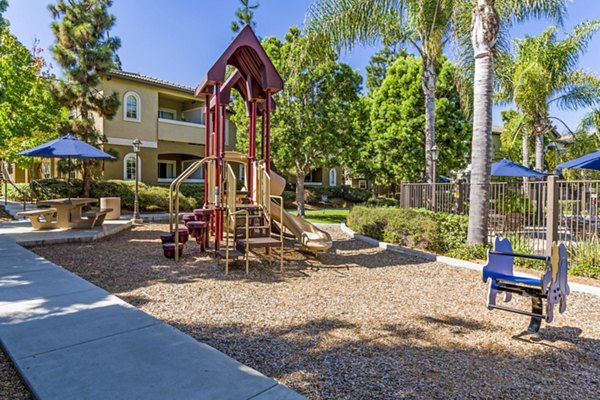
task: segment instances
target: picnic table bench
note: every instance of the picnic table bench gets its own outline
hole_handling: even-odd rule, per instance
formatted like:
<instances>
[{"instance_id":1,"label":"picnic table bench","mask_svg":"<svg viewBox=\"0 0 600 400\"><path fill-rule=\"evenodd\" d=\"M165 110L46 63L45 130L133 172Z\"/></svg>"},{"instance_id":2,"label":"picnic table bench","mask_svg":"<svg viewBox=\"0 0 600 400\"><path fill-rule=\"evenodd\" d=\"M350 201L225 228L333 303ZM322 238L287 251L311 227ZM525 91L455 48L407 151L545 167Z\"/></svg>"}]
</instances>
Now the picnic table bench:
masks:
<instances>
[{"instance_id":1,"label":"picnic table bench","mask_svg":"<svg viewBox=\"0 0 600 400\"><path fill-rule=\"evenodd\" d=\"M32 225L33 229L39 230L50 229L55 229L59 227L54 219L54 215L58 212L56 208L45 208L43 209L39 209L27 211L18 212L16 215L20 217L30 218L29 219Z\"/></svg>"}]
</instances>

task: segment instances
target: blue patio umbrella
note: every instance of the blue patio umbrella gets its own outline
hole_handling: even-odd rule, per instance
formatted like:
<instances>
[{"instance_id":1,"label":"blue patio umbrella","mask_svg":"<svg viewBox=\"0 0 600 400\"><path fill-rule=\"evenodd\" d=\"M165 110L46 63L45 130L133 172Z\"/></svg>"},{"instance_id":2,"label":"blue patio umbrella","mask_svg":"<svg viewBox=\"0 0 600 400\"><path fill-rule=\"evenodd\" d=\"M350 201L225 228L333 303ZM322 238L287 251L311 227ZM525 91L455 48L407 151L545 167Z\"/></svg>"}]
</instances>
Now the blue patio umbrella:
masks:
<instances>
[{"instance_id":1,"label":"blue patio umbrella","mask_svg":"<svg viewBox=\"0 0 600 400\"><path fill-rule=\"evenodd\" d=\"M585 155L576 159L565 162L558 165L555 169L560 170L570 168L590 169L595 170L600 170L600 152L594 152Z\"/></svg>"},{"instance_id":2,"label":"blue patio umbrella","mask_svg":"<svg viewBox=\"0 0 600 400\"><path fill-rule=\"evenodd\" d=\"M533 170L522 165L515 163L505 158L501 160L492 164L491 169L491 176L514 177L545 177L546 174Z\"/></svg>"},{"instance_id":3,"label":"blue patio umbrella","mask_svg":"<svg viewBox=\"0 0 600 400\"><path fill-rule=\"evenodd\" d=\"M18 153L18 155L24 156L48 158L68 158L70 167L70 158L81 159L90 159L113 160L116 158L111 155L106 153L80 140L69 134L64 136ZM70 173L69 171L67 184L69 189L69 198L70 196Z\"/></svg>"}]
</instances>

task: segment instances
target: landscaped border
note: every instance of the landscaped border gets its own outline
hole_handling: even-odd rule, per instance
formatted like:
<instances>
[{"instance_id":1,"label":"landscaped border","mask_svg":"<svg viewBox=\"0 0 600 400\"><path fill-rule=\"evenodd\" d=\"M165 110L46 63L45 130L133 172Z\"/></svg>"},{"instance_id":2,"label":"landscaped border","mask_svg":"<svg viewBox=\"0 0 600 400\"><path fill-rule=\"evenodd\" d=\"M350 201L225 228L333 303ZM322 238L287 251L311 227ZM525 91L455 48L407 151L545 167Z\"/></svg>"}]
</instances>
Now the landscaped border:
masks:
<instances>
[{"instance_id":1,"label":"landscaped border","mask_svg":"<svg viewBox=\"0 0 600 400\"><path fill-rule=\"evenodd\" d=\"M474 270L478 271L482 271L483 265L472 262L439 255L425 251L408 248L385 242L379 241L370 237L358 234L342 222L340 225L341 230L350 237L386 250L421 258L431 261L440 262L451 266ZM569 286L572 290L593 295L600 297L600 287L595 287L587 285L569 282ZM536 278L535 276L528 274L515 271L515 275Z\"/></svg>"}]
</instances>

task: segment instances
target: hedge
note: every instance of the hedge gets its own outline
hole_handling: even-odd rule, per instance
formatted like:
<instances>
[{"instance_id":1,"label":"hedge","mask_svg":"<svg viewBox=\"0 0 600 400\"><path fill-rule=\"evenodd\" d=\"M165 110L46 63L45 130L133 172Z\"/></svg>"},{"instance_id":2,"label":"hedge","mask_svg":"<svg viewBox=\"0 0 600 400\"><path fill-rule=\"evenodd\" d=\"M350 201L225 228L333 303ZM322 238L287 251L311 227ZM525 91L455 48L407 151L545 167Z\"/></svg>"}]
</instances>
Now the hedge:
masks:
<instances>
[{"instance_id":1,"label":"hedge","mask_svg":"<svg viewBox=\"0 0 600 400\"><path fill-rule=\"evenodd\" d=\"M107 197L121 197L121 208L132 210L134 206L135 192L135 181L107 180L105 181L92 181L90 189L90 197L94 198ZM32 198L40 200L51 198L60 198L68 196L67 184L66 180L58 179L46 179L37 181L39 185L30 186L29 184L20 183L16 185L21 191L27 193L28 200ZM139 203L141 211L168 211L169 189L163 185L149 185L139 182ZM195 184L183 184L179 198L180 210L189 211L203 204L203 186ZM77 197L82 191L82 181L74 178L71 182L71 197ZM8 185L8 197L13 200L23 201L22 197L14 188ZM39 188L38 186L44 187L45 191Z\"/></svg>"},{"instance_id":2,"label":"hedge","mask_svg":"<svg viewBox=\"0 0 600 400\"><path fill-rule=\"evenodd\" d=\"M423 209L406 209L387 207L377 207L355 206L349 214L347 221L349 227L357 232L376 239L404 246L421 249L438 253L444 253L457 249L462 249L466 243L468 222L468 217L463 215L456 215L445 213L436 213Z\"/></svg>"}]
</instances>

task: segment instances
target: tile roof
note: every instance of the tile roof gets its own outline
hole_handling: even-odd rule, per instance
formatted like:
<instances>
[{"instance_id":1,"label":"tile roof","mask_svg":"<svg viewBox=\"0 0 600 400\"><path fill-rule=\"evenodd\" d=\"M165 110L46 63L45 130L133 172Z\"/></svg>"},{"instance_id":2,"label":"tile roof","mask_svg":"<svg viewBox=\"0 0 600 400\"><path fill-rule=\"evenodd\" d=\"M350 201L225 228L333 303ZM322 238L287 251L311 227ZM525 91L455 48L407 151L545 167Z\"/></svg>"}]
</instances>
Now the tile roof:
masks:
<instances>
[{"instance_id":1,"label":"tile roof","mask_svg":"<svg viewBox=\"0 0 600 400\"><path fill-rule=\"evenodd\" d=\"M109 76L136 81L166 88L181 91L190 94L194 94L194 88L187 86L171 82L148 76L142 75L138 73L134 73L120 70L112 69L108 74Z\"/></svg>"}]
</instances>

